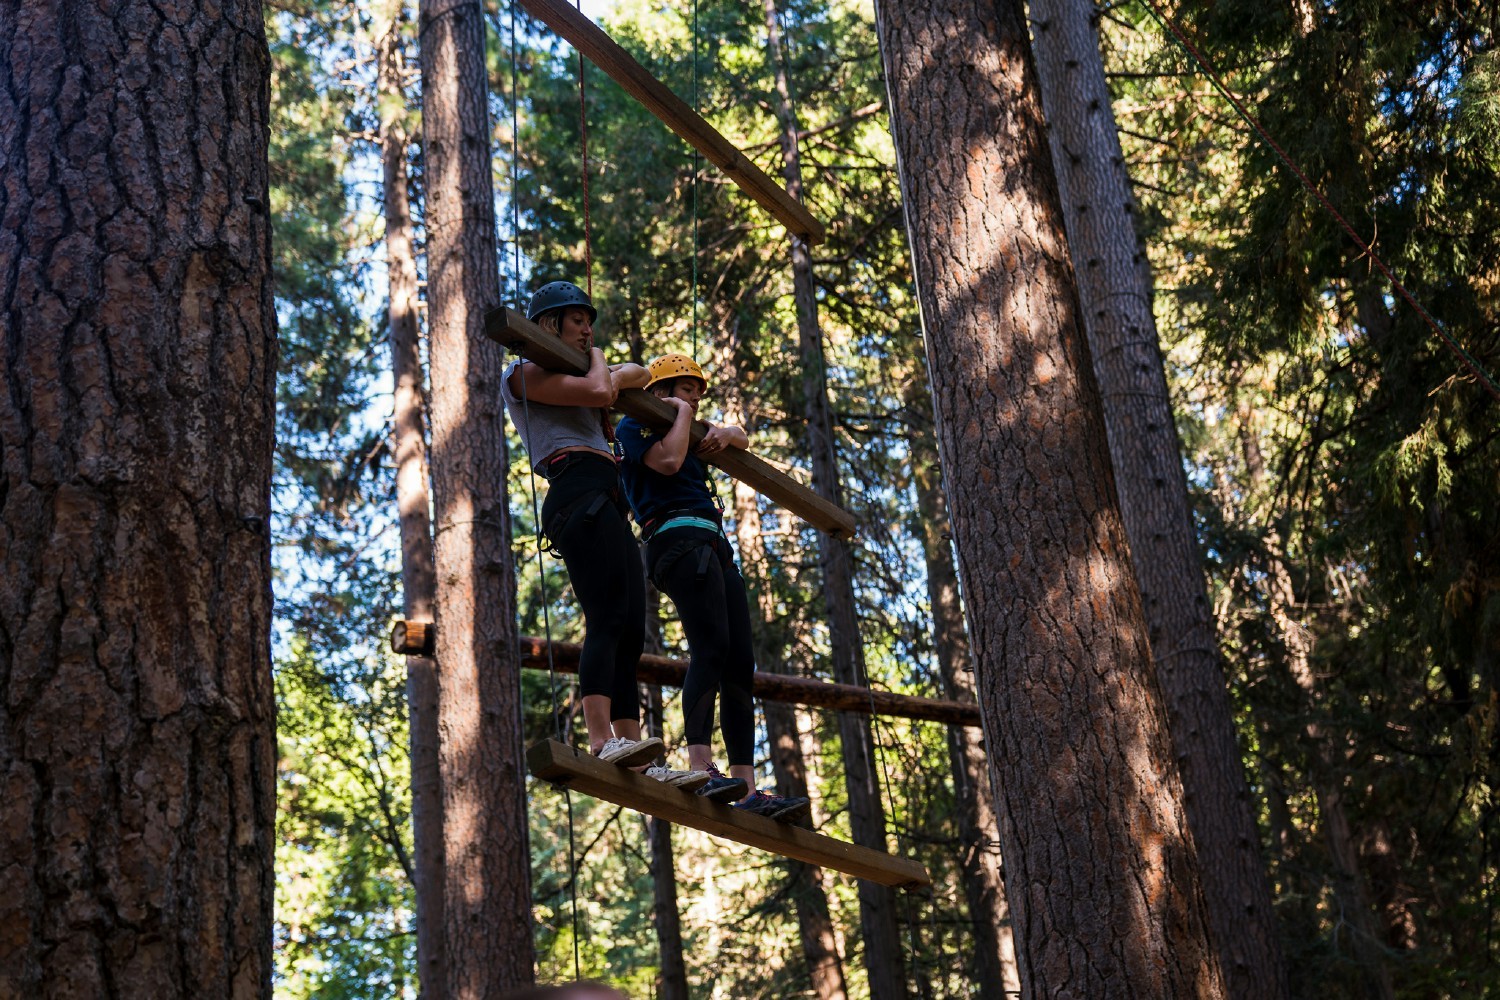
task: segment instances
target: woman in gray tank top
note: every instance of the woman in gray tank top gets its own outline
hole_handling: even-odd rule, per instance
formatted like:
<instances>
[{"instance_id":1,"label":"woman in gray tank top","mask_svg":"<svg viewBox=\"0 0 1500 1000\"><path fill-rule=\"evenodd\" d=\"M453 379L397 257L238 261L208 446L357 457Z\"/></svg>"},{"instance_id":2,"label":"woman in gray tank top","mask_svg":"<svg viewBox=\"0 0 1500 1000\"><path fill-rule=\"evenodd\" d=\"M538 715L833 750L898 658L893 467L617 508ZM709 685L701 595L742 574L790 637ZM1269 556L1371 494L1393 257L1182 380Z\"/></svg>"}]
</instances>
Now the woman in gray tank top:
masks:
<instances>
[{"instance_id":1,"label":"woman in gray tank top","mask_svg":"<svg viewBox=\"0 0 1500 1000\"><path fill-rule=\"evenodd\" d=\"M529 361L516 361L506 369L501 391L536 471L551 484L541 510L543 532L562 557L585 619L585 635L579 669L584 718L593 754L626 767L646 764L664 750L660 739L642 740L636 669L644 642L644 579L639 547L627 520L628 512L610 445L613 434L607 411L621 389L643 386L650 376L640 365L609 366L592 339L597 312L587 294L569 282L552 282L539 289L531 299L527 317L590 357L589 371L581 376L548 371Z\"/></svg>"}]
</instances>

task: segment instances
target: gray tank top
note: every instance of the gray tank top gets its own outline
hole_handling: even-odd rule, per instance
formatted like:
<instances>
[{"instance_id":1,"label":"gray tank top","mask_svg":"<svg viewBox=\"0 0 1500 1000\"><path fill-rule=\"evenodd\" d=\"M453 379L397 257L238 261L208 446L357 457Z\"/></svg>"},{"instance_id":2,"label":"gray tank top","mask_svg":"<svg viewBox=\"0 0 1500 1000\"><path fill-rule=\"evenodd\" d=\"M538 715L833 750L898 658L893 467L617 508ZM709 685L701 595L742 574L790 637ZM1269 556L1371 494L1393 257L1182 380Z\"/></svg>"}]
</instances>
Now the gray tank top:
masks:
<instances>
[{"instance_id":1,"label":"gray tank top","mask_svg":"<svg viewBox=\"0 0 1500 1000\"><path fill-rule=\"evenodd\" d=\"M522 362L518 360L506 367L501 383L502 395L509 413L519 431L534 469L539 470L544 459L563 448L583 446L607 453L610 449L603 430L600 409L580 406L562 406L543 403L533 400L524 401L511 390L510 377Z\"/></svg>"}]
</instances>

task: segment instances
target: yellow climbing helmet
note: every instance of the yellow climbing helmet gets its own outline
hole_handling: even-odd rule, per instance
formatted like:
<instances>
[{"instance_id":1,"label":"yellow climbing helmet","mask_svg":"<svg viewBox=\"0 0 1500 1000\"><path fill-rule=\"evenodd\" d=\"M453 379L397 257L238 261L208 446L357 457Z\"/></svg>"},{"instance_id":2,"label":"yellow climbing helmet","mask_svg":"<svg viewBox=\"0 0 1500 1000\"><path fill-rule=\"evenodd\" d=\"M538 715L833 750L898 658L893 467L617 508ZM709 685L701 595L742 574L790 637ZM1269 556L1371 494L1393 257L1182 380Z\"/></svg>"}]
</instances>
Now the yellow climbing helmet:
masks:
<instances>
[{"instance_id":1,"label":"yellow climbing helmet","mask_svg":"<svg viewBox=\"0 0 1500 1000\"><path fill-rule=\"evenodd\" d=\"M706 390L708 381L701 367L692 359L684 354L672 353L653 359L648 366L651 378L646 387L648 390L659 382L680 377L694 377L703 382Z\"/></svg>"}]
</instances>

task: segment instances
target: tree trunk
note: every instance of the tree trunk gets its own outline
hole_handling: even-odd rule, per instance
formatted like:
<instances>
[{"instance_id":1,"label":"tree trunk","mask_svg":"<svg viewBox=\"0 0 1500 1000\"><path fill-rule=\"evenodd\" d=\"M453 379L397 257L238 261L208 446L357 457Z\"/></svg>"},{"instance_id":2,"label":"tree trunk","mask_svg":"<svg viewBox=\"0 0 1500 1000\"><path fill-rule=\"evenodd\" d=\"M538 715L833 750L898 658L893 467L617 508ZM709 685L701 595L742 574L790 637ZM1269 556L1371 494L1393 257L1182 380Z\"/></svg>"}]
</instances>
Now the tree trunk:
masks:
<instances>
[{"instance_id":1,"label":"tree trunk","mask_svg":"<svg viewBox=\"0 0 1500 1000\"><path fill-rule=\"evenodd\" d=\"M507 460L499 384L503 369L500 349L483 335L484 312L498 300L498 272L487 110L483 11L477 0L421 0L424 153L427 170L428 285L437 612L440 760L445 846L444 916L448 995L455 1000L492 996L534 981L529 858L515 624L515 588L505 487Z\"/></svg>"},{"instance_id":2,"label":"tree trunk","mask_svg":"<svg viewBox=\"0 0 1500 1000\"><path fill-rule=\"evenodd\" d=\"M820 495L839 505L841 501L835 442L825 380L825 361L818 319L812 259L806 242L791 236L791 258L808 443L812 459L812 487ZM853 584L853 557L847 541L819 532L819 560L828 612L833 670L838 683L868 685ZM884 852L889 848L869 717L840 711L838 721L844 760L852 838L856 844ZM862 941L872 1000L896 1000L906 992L894 889L863 880L858 883ZM786 67L781 57L781 38L775 0L763 0L770 60L774 68L777 95L776 106L787 192L801 201L802 185L795 116L792 108Z\"/></svg>"},{"instance_id":3,"label":"tree trunk","mask_svg":"<svg viewBox=\"0 0 1500 1000\"><path fill-rule=\"evenodd\" d=\"M821 1000L847 1000L847 987L820 867L788 859L786 866L792 899L797 910L802 949L815 995ZM743 483L734 483L736 539L747 587L758 609L760 621L754 630L757 668L779 673L787 669L784 659L785 643L775 637L774 597L762 570L767 557L755 491ZM809 794L806 768L793 706L762 700L777 794L785 796L805 796Z\"/></svg>"},{"instance_id":4,"label":"tree trunk","mask_svg":"<svg viewBox=\"0 0 1500 1000\"><path fill-rule=\"evenodd\" d=\"M675 876L675 862L671 836L671 823L648 816L643 816L651 854L651 872L654 894L653 922L657 933L660 952L660 971L657 984L656 1000L690 1000L683 949L680 914ZM648 734L665 739L662 694L659 686L647 687L646 697ZM656 631L652 652L660 652L659 627ZM648 606L656 607L656 600Z\"/></svg>"},{"instance_id":5,"label":"tree trunk","mask_svg":"<svg viewBox=\"0 0 1500 1000\"><path fill-rule=\"evenodd\" d=\"M154 5L127 1L108 5L26 2L0 13L0 563L0 862L0 996L268 998L271 994L275 740L270 658L271 593L268 527L277 347L270 270L267 151L269 61L259 3Z\"/></svg>"},{"instance_id":6,"label":"tree trunk","mask_svg":"<svg viewBox=\"0 0 1500 1000\"><path fill-rule=\"evenodd\" d=\"M418 287L409 199L403 40L404 0L389 0L377 29L377 56L389 292L388 335L394 374L394 408L393 431L402 554L403 612L407 621L434 621L436 580L430 522L422 369L419 355L417 305ZM426 656L408 656L407 680L416 910L417 961L424 1000L443 1000L446 978L443 959L443 831L438 728L438 690L435 660Z\"/></svg>"},{"instance_id":7,"label":"tree trunk","mask_svg":"<svg viewBox=\"0 0 1500 1000\"><path fill-rule=\"evenodd\" d=\"M1316 719L1322 695L1311 664L1314 636L1297 618L1298 599L1278 532L1273 527L1265 533L1263 559L1264 583L1270 614L1285 653L1288 672L1305 699L1305 709L1311 718L1304 730L1313 748L1312 782L1334 877L1333 889L1339 905L1340 919L1352 928L1353 951L1370 995L1378 1000L1394 1000L1394 984L1382 956L1381 939L1361 865L1356 840L1344 804L1344 777L1331 736ZM1259 447L1251 427L1250 414L1243 409L1239 415L1239 439L1247 478L1253 492L1261 491L1267 474Z\"/></svg>"},{"instance_id":8,"label":"tree trunk","mask_svg":"<svg viewBox=\"0 0 1500 1000\"><path fill-rule=\"evenodd\" d=\"M975 951L974 972L980 1000L1004 1000L1020 990L1008 903L1004 893L994 798L994 780L981 733L969 727L951 726L947 731L958 810L963 885L969 908ZM949 520L931 434L925 428L913 433L912 468L917 497L918 537L923 547L936 657L947 698L968 703L975 702L972 662L963 623L957 573L948 539ZM931 400L920 378L912 378L905 402L909 414L923 416L931 410Z\"/></svg>"},{"instance_id":9,"label":"tree trunk","mask_svg":"<svg viewBox=\"0 0 1500 1000\"><path fill-rule=\"evenodd\" d=\"M1084 322L1100 391L1120 505L1149 632L1150 644L1181 772L1189 823L1199 852L1208 919L1230 995L1245 1000L1274 1000L1290 993L1252 801L1235 730L1188 499L1186 479L1153 314L1153 286L1148 261L1134 226L1135 204L1104 73L1093 0L1031 0L1037 68Z\"/></svg>"},{"instance_id":10,"label":"tree trunk","mask_svg":"<svg viewBox=\"0 0 1500 1000\"><path fill-rule=\"evenodd\" d=\"M1021 4L909 0L878 7L878 22L944 468L988 748L997 771L1001 834L1024 996L1222 997L1225 987L1207 936L1197 859L1182 806L1182 795L1112 482L1098 393L1082 333Z\"/></svg>"}]
</instances>

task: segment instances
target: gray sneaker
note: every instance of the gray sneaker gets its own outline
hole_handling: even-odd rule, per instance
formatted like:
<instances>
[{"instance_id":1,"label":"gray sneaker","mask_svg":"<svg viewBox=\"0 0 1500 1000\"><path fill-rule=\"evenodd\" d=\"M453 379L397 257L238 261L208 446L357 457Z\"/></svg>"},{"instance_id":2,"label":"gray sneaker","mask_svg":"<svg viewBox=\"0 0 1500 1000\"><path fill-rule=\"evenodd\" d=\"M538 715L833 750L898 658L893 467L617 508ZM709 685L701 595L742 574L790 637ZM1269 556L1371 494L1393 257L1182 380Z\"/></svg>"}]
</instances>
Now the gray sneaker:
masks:
<instances>
[{"instance_id":1,"label":"gray sneaker","mask_svg":"<svg viewBox=\"0 0 1500 1000\"><path fill-rule=\"evenodd\" d=\"M645 776L688 792L695 791L710 781L710 776L706 771L692 770L675 770L665 766L651 766L644 772Z\"/></svg>"},{"instance_id":2,"label":"gray sneaker","mask_svg":"<svg viewBox=\"0 0 1500 1000\"><path fill-rule=\"evenodd\" d=\"M652 737L636 741L620 737L614 737L607 741L596 754L599 760L625 767L637 766L648 763L665 752L665 746L660 738Z\"/></svg>"}]
</instances>

